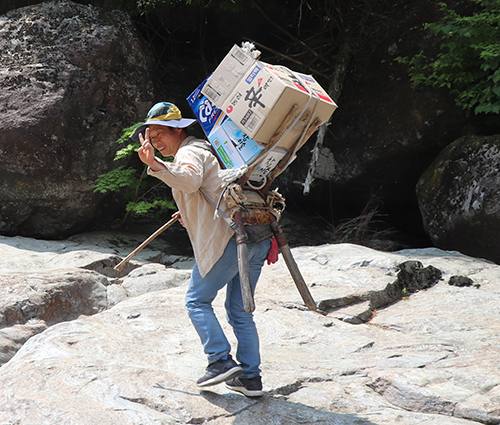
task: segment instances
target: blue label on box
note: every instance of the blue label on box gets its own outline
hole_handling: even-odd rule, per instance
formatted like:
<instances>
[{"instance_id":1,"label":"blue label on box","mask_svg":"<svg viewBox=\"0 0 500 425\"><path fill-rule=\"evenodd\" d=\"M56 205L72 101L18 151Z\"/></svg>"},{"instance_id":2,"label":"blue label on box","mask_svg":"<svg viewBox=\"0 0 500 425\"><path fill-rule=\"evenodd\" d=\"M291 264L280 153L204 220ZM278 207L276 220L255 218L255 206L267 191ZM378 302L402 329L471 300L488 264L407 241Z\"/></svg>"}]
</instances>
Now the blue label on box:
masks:
<instances>
[{"instance_id":1,"label":"blue label on box","mask_svg":"<svg viewBox=\"0 0 500 425\"><path fill-rule=\"evenodd\" d=\"M245 80L250 85L260 71L261 69L261 67L257 65L256 65L252 71L250 73Z\"/></svg>"},{"instance_id":2,"label":"blue label on box","mask_svg":"<svg viewBox=\"0 0 500 425\"><path fill-rule=\"evenodd\" d=\"M207 98L203 95L201 91L206 81L206 80L196 88L187 99L187 101L204 131L207 137L215 126L224 120L224 115L222 111L218 108Z\"/></svg>"},{"instance_id":3,"label":"blue label on box","mask_svg":"<svg viewBox=\"0 0 500 425\"><path fill-rule=\"evenodd\" d=\"M232 121L223 111L218 108L207 98L203 95L201 91L207 80L201 83L187 99L188 103L195 114L207 137L214 148L226 168L237 168L248 162L261 152L262 148Z\"/></svg>"},{"instance_id":4,"label":"blue label on box","mask_svg":"<svg viewBox=\"0 0 500 425\"><path fill-rule=\"evenodd\" d=\"M316 83L316 80L311 76L304 74L300 74L299 72L300 79L301 77L304 81L312 83Z\"/></svg>"}]
</instances>

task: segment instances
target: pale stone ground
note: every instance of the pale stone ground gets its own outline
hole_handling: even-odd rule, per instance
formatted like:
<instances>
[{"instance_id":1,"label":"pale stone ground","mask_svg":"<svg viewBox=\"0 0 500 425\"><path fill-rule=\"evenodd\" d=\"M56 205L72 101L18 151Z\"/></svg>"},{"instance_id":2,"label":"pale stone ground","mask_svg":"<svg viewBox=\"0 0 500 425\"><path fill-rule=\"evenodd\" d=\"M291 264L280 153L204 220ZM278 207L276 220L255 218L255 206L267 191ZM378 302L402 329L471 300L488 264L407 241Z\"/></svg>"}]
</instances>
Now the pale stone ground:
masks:
<instances>
[{"instance_id":1,"label":"pale stone ground","mask_svg":"<svg viewBox=\"0 0 500 425\"><path fill-rule=\"evenodd\" d=\"M95 234L72 241L47 242L23 238L0 238L0 312L3 323L0 333L4 362L0 369L0 425L65 424L69 425L104 424L202 424L215 425L294 424L383 425L402 424L461 425L477 423L500 424L500 306L500 265L437 249L411 250L388 253L348 244L296 248L292 251L317 303L340 306L323 313L306 311L283 261L264 267L257 291L255 317L261 337L264 398L253 400L231 392L222 384L201 392L194 383L206 366L201 346L184 309L184 293L192 259L163 255L160 240L134 259L134 266L145 265L120 277L111 268L142 240L130 240L130 246L111 243L109 235ZM439 268L444 276L434 287L418 292L376 311L369 323L354 325L348 321L366 309L370 293L382 290L397 279L397 265L410 259ZM447 284L452 275L468 276L478 287L457 287ZM222 293L214 305L232 343L235 337L225 323ZM73 300L77 316L68 318L69 304ZM166 268L157 261L174 262L174 268Z\"/></svg>"}]
</instances>

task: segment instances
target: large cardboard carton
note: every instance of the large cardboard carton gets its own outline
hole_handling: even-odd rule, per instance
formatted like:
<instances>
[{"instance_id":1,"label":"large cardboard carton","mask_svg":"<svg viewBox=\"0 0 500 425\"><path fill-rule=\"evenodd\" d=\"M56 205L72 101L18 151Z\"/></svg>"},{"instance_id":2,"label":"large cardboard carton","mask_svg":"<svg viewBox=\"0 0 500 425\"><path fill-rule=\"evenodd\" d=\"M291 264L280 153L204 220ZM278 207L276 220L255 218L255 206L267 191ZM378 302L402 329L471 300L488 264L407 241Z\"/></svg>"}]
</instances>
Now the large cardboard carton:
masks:
<instances>
[{"instance_id":1,"label":"large cardboard carton","mask_svg":"<svg viewBox=\"0 0 500 425\"><path fill-rule=\"evenodd\" d=\"M207 82L202 92L250 137L260 143L268 143L290 111L293 105L297 106L298 118L283 136L277 146L288 149L299 139L307 126L313 124L315 128L327 121L338 107L312 76L297 73L280 66L275 66L256 60L247 55L245 63L246 73L231 74L231 79L228 74L228 66L233 60L231 54L237 47L236 45L217 68ZM246 53L239 48L242 57ZM221 91L222 81L225 89ZM251 61L251 66L246 65ZM218 90L213 89L217 85Z\"/></svg>"},{"instance_id":2,"label":"large cardboard carton","mask_svg":"<svg viewBox=\"0 0 500 425\"><path fill-rule=\"evenodd\" d=\"M202 89L206 82L206 80L193 91L187 99L189 104L206 135L208 139L216 151L218 156L226 168L238 168L244 164L248 164L254 158L263 150L263 146L252 139L243 131L221 110L214 105L206 96L202 94ZM287 150L282 148L276 148L267 153L258 169L254 172L250 178L251 181L259 182L269 175L271 171L275 168L280 159L286 154Z\"/></svg>"},{"instance_id":3,"label":"large cardboard carton","mask_svg":"<svg viewBox=\"0 0 500 425\"><path fill-rule=\"evenodd\" d=\"M317 127L328 120L337 106L311 76L306 79L284 68L273 66L259 61L254 66L240 82L231 95L222 105L221 109L251 137L259 142L266 143L271 139L291 110L294 104L297 108L297 119L281 139L277 146L290 149L309 125ZM305 138L299 147L307 140Z\"/></svg>"},{"instance_id":4,"label":"large cardboard carton","mask_svg":"<svg viewBox=\"0 0 500 425\"><path fill-rule=\"evenodd\" d=\"M216 151L219 157L222 161L227 169L236 168L241 167L244 163L243 159L241 158L235 145L222 126L217 126L219 127L215 127L208 137L210 142Z\"/></svg>"},{"instance_id":5,"label":"large cardboard carton","mask_svg":"<svg viewBox=\"0 0 500 425\"><path fill-rule=\"evenodd\" d=\"M220 128L226 133L227 137L231 142L245 164L249 164L251 160L257 156L263 149L263 147L253 140L234 123L228 116L220 125Z\"/></svg>"},{"instance_id":6,"label":"large cardboard carton","mask_svg":"<svg viewBox=\"0 0 500 425\"><path fill-rule=\"evenodd\" d=\"M196 118L207 136L209 135L214 128L227 118L226 114L224 114L222 110L213 104L201 91L207 80L205 80L188 96L186 100L193 111Z\"/></svg>"}]
</instances>

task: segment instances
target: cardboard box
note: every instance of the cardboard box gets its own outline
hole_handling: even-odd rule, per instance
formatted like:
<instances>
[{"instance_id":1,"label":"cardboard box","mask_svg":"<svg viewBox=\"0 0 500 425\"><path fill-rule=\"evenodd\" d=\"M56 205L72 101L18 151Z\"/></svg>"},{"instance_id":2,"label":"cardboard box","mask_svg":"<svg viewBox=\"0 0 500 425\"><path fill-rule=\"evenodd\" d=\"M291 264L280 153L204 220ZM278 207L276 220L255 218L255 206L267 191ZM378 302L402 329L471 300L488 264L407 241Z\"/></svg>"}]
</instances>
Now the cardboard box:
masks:
<instances>
[{"instance_id":1,"label":"cardboard box","mask_svg":"<svg viewBox=\"0 0 500 425\"><path fill-rule=\"evenodd\" d=\"M212 102L220 108L222 104L226 101L238 84L254 63L255 59L242 49L235 44L213 73L206 79L202 90L204 95Z\"/></svg>"},{"instance_id":2,"label":"cardboard box","mask_svg":"<svg viewBox=\"0 0 500 425\"><path fill-rule=\"evenodd\" d=\"M216 151L219 157L222 161L227 169L236 168L241 167L244 163L242 159L232 141L223 128L219 126L212 131L208 137L210 142Z\"/></svg>"},{"instance_id":3,"label":"cardboard box","mask_svg":"<svg viewBox=\"0 0 500 425\"><path fill-rule=\"evenodd\" d=\"M230 118L226 118L221 124L220 127L226 134L245 164L249 164L251 160L257 156L263 149L263 147L253 140L236 125Z\"/></svg>"},{"instance_id":4,"label":"cardboard box","mask_svg":"<svg viewBox=\"0 0 500 425\"><path fill-rule=\"evenodd\" d=\"M263 146L252 139L233 122L223 111L218 108L202 93L202 89L208 80L206 80L195 89L187 99L189 104L206 135L220 159L226 168L238 168L247 162L247 164L263 150ZM268 152L261 163L259 167L252 175L249 179L256 184L260 184L270 173L284 156L288 150L282 147L275 147Z\"/></svg>"},{"instance_id":5,"label":"cardboard box","mask_svg":"<svg viewBox=\"0 0 500 425\"><path fill-rule=\"evenodd\" d=\"M288 150L301 135L309 121L309 117L313 113L312 122L317 118L320 126L328 120L337 107L333 101L312 76L296 73L286 68L272 65L256 60L247 55L245 63L246 73L228 74L228 64L232 63L235 46L217 68L207 82L202 91L215 105L221 109L250 137L260 143L267 144L287 115L294 104L298 105L298 110L304 113L277 145ZM220 90L220 81L224 81L224 90ZM219 85L218 91L213 88L215 84ZM247 53L241 51L242 56ZM251 66L247 65L251 60Z\"/></svg>"},{"instance_id":6,"label":"cardboard box","mask_svg":"<svg viewBox=\"0 0 500 425\"><path fill-rule=\"evenodd\" d=\"M279 147L275 147L268 152L261 163L256 171L250 176L249 180L250 186L258 189L262 186L267 182L267 178L270 174L272 170L274 170L279 162L285 155L288 151L286 149Z\"/></svg>"},{"instance_id":7,"label":"cardboard box","mask_svg":"<svg viewBox=\"0 0 500 425\"><path fill-rule=\"evenodd\" d=\"M186 100L193 111L204 132L208 136L214 127L220 124L227 117L222 110L216 107L201 91L207 80L205 80L190 94Z\"/></svg>"},{"instance_id":8,"label":"cardboard box","mask_svg":"<svg viewBox=\"0 0 500 425\"><path fill-rule=\"evenodd\" d=\"M288 150L281 147L275 147L268 152L259 166L257 175L263 175L267 177L270 173L276 167L279 162L286 154Z\"/></svg>"},{"instance_id":9,"label":"cardboard box","mask_svg":"<svg viewBox=\"0 0 500 425\"><path fill-rule=\"evenodd\" d=\"M299 112L303 112L299 119L290 130L281 140L277 146L290 149L299 138L307 125L318 119L318 126L328 121L337 106L321 88L313 78L308 76L307 80L281 67L276 67L258 61L254 66L240 82L231 95L222 105L221 109L251 137L259 142L268 143L290 111L293 105L296 104ZM305 138L301 145L306 142Z\"/></svg>"},{"instance_id":10,"label":"cardboard box","mask_svg":"<svg viewBox=\"0 0 500 425\"><path fill-rule=\"evenodd\" d=\"M200 86L195 89L187 99L190 106L208 138L226 168L238 168L244 164L249 162L262 151L263 147L253 140L227 117L224 113L202 94L201 90L206 82L206 79Z\"/></svg>"}]
</instances>

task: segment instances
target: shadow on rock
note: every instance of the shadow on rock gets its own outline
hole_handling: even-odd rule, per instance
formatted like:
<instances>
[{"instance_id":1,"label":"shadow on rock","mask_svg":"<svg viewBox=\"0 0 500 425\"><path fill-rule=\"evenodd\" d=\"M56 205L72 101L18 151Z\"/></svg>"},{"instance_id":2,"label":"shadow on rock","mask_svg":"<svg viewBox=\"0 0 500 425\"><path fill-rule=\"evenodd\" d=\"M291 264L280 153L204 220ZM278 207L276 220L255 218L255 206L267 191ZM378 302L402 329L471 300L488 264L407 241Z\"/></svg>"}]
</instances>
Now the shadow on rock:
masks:
<instances>
[{"instance_id":1,"label":"shadow on rock","mask_svg":"<svg viewBox=\"0 0 500 425\"><path fill-rule=\"evenodd\" d=\"M214 392L205 390L200 393L205 400L228 412L227 417L234 417L232 424L237 425L280 423L285 423L289 425L302 424L300 425L315 424L358 425L375 425L374 423L356 414L339 414L322 410L316 409L301 403L290 402L279 394L267 393L263 396L258 398L248 398L242 395L236 394L226 394L222 395ZM210 418L203 418L206 420Z\"/></svg>"}]
</instances>

